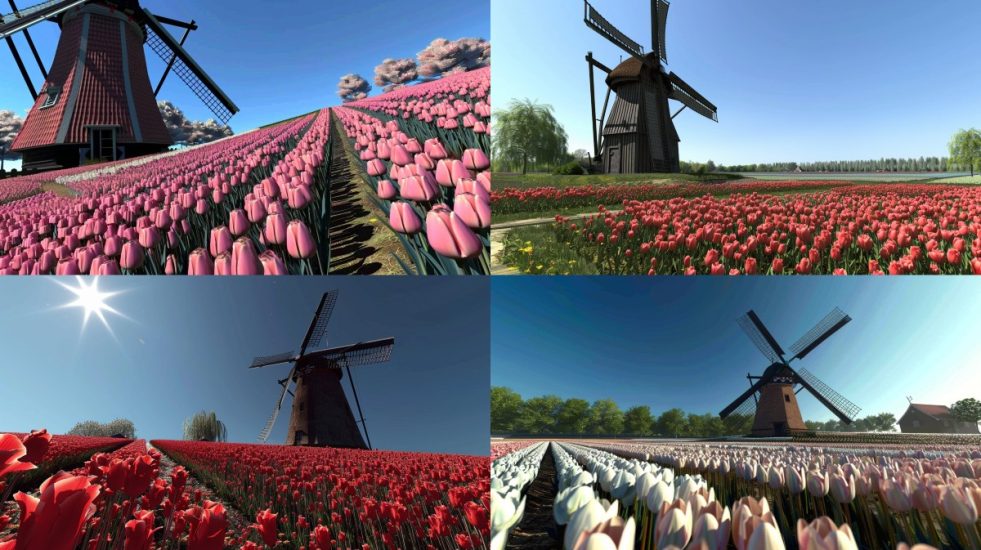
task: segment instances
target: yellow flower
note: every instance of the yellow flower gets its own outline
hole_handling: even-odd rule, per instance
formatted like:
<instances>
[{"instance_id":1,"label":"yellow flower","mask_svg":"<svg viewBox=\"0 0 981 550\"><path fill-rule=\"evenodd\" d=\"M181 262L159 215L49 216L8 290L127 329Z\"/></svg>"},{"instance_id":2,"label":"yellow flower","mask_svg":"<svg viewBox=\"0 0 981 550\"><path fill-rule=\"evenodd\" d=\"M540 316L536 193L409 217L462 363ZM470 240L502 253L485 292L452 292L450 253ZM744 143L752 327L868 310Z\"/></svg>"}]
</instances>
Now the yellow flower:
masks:
<instances>
[{"instance_id":1,"label":"yellow flower","mask_svg":"<svg viewBox=\"0 0 981 550\"><path fill-rule=\"evenodd\" d=\"M373 223L378 223L379 220L377 218L373 217L369 219L369 222L375 224Z\"/></svg>"}]
</instances>

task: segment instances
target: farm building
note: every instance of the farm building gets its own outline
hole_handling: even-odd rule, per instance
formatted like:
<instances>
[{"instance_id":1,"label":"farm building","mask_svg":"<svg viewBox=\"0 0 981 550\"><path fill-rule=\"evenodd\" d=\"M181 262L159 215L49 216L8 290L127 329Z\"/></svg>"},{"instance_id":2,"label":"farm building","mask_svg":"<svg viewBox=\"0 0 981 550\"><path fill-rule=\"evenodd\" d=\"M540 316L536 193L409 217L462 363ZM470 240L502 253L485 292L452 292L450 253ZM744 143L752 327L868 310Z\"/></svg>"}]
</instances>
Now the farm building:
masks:
<instances>
[{"instance_id":1,"label":"farm building","mask_svg":"<svg viewBox=\"0 0 981 550\"><path fill-rule=\"evenodd\" d=\"M902 433L954 433L975 434L979 433L978 424L958 420L952 417L948 406L910 403L907 410L898 421Z\"/></svg>"}]
</instances>

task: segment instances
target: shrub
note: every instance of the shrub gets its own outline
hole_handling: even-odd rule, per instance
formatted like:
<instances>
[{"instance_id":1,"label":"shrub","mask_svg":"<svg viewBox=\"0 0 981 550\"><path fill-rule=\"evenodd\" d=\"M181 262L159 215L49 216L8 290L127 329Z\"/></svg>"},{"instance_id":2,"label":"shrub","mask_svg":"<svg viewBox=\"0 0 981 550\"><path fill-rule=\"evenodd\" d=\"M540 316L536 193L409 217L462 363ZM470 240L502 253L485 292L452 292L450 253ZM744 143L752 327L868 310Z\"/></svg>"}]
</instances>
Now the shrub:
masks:
<instances>
[{"instance_id":1,"label":"shrub","mask_svg":"<svg viewBox=\"0 0 981 550\"><path fill-rule=\"evenodd\" d=\"M586 171L579 161L572 161L565 164L558 166L553 172L554 175L585 175Z\"/></svg>"},{"instance_id":2,"label":"shrub","mask_svg":"<svg viewBox=\"0 0 981 550\"><path fill-rule=\"evenodd\" d=\"M132 421L125 419L116 419L106 423L100 423L96 421L90 420L77 423L66 435L96 437L120 437L128 439L135 439L135 427Z\"/></svg>"}]
</instances>

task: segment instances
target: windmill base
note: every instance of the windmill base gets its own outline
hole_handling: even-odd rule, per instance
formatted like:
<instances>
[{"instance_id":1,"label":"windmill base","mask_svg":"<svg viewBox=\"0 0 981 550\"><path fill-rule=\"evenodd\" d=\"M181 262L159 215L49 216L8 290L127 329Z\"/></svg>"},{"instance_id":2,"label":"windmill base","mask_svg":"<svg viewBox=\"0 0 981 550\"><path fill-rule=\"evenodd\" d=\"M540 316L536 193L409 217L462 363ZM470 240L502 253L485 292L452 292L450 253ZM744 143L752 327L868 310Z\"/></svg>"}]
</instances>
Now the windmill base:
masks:
<instances>
[{"instance_id":1,"label":"windmill base","mask_svg":"<svg viewBox=\"0 0 981 550\"><path fill-rule=\"evenodd\" d=\"M309 372L303 373L298 378L286 443L288 445L315 446L326 446L342 448L367 449L359 428L341 385L342 373L338 368L312 368Z\"/></svg>"},{"instance_id":2,"label":"windmill base","mask_svg":"<svg viewBox=\"0 0 981 550\"><path fill-rule=\"evenodd\" d=\"M157 144L118 144L116 150L116 158L104 161L93 161L90 157L91 148L87 145L62 145L21 151L23 173L39 172L78 167L88 163L109 162L116 160L132 159L138 157L161 153L167 150L169 146Z\"/></svg>"},{"instance_id":3,"label":"windmill base","mask_svg":"<svg viewBox=\"0 0 981 550\"><path fill-rule=\"evenodd\" d=\"M792 433L807 430L801 415L793 386L789 384L767 384L761 391L754 420L752 431L752 436L771 437L778 437L791 435Z\"/></svg>"}]
</instances>

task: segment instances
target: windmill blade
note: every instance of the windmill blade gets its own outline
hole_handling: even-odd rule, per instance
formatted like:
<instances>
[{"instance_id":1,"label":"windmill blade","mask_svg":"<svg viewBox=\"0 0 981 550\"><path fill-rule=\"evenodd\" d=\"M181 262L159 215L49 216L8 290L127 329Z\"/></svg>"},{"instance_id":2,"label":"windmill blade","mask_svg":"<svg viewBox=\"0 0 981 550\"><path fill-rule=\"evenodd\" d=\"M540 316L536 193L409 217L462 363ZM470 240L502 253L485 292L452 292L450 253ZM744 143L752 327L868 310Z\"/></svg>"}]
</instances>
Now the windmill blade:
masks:
<instances>
[{"instance_id":1,"label":"windmill blade","mask_svg":"<svg viewBox=\"0 0 981 550\"><path fill-rule=\"evenodd\" d=\"M605 18L590 4L588 0L584 0L585 6L585 12L584 21L586 25L611 42L622 49L629 54L643 61L645 56L644 47L628 37L613 25Z\"/></svg>"},{"instance_id":2,"label":"windmill blade","mask_svg":"<svg viewBox=\"0 0 981 550\"><path fill-rule=\"evenodd\" d=\"M747 314L737 320L739 325L758 349L773 363L784 362L783 355L785 353L752 309Z\"/></svg>"},{"instance_id":3,"label":"windmill blade","mask_svg":"<svg viewBox=\"0 0 981 550\"><path fill-rule=\"evenodd\" d=\"M275 424L275 422L281 409L290 385L293 381L297 369L294 367L283 385L283 390L274 410L260 434L258 438L258 442L265 442L268 438Z\"/></svg>"},{"instance_id":4,"label":"windmill blade","mask_svg":"<svg viewBox=\"0 0 981 550\"><path fill-rule=\"evenodd\" d=\"M381 363L390 361L391 353L395 341L393 337L384 339L338 347L316 352L303 356L300 360L304 363L304 367L328 367L332 368L355 367Z\"/></svg>"},{"instance_id":5,"label":"windmill blade","mask_svg":"<svg viewBox=\"0 0 981 550\"><path fill-rule=\"evenodd\" d=\"M23 9L19 9L14 13L0 16L0 39L13 35L75 7L84 4L90 0L51 0Z\"/></svg>"},{"instance_id":6,"label":"windmill blade","mask_svg":"<svg viewBox=\"0 0 981 550\"><path fill-rule=\"evenodd\" d=\"M662 61L667 62L665 32L666 34L666 24L670 3L666 0L651 0L652 8L652 48L656 48L654 52Z\"/></svg>"},{"instance_id":7,"label":"windmill blade","mask_svg":"<svg viewBox=\"0 0 981 550\"><path fill-rule=\"evenodd\" d=\"M296 358L296 356L292 351L269 356L261 356L255 358L249 368L259 368L284 363L288 362Z\"/></svg>"},{"instance_id":8,"label":"windmill blade","mask_svg":"<svg viewBox=\"0 0 981 550\"><path fill-rule=\"evenodd\" d=\"M335 289L324 294L302 344L300 352L301 357L305 354L307 348L312 345L316 346L322 341L326 333L328 324L335 306L339 292Z\"/></svg>"},{"instance_id":9,"label":"windmill blade","mask_svg":"<svg viewBox=\"0 0 981 550\"><path fill-rule=\"evenodd\" d=\"M219 121L226 125L233 115L238 113L239 109L221 89L203 70L154 16L149 10L143 9L146 16L147 43L166 65L173 59L177 59L173 62L173 70L192 91L212 112Z\"/></svg>"},{"instance_id":10,"label":"windmill blade","mask_svg":"<svg viewBox=\"0 0 981 550\"><path fill-rule=\"evenodd\" d=\"M843 423L849 424L854 420L862 409L839 394L822 381L805 369L797 371L800 384L819 400L826 407L834 413Z\"/></svg>"},{"instance_id":11,"label":"windmill blade","mask_svg":"<svg viewBox=\"0 0 981 550\"><path fill-rule=\"evenodd\" d=\"M765 375L758 379L755 383L728 406L719 413L720 417L724 419L733 413L742 410L748 400L755 411L755 400L749 400L753 395L758 392L771 380L772 376Z\"/></svg>"},{"instance_id":12,"label":"windmill blade","mask_svg":"<svg viewBox=\"0 0 981 550\"><path fill-rule=\"evenodd\" d=\"M672 87L670 98L679 101L696 112L718 123L717 107L709 101L688 84L682 80L679 76L672 72L668 77Z\"/></svg>"},{"instance_id":13,"label":"windmill blade","mask_svg":"<svg viewBox=\"0 0 981 550\"><path fill-rule=\"evenodd\" d=\"M796 343L791 346L791 351L795 354L793 359L799 359L804 357L835 332L851 321L850 317L836 307L809 331L802 336Z\"/></svg>"}]
</instances>

